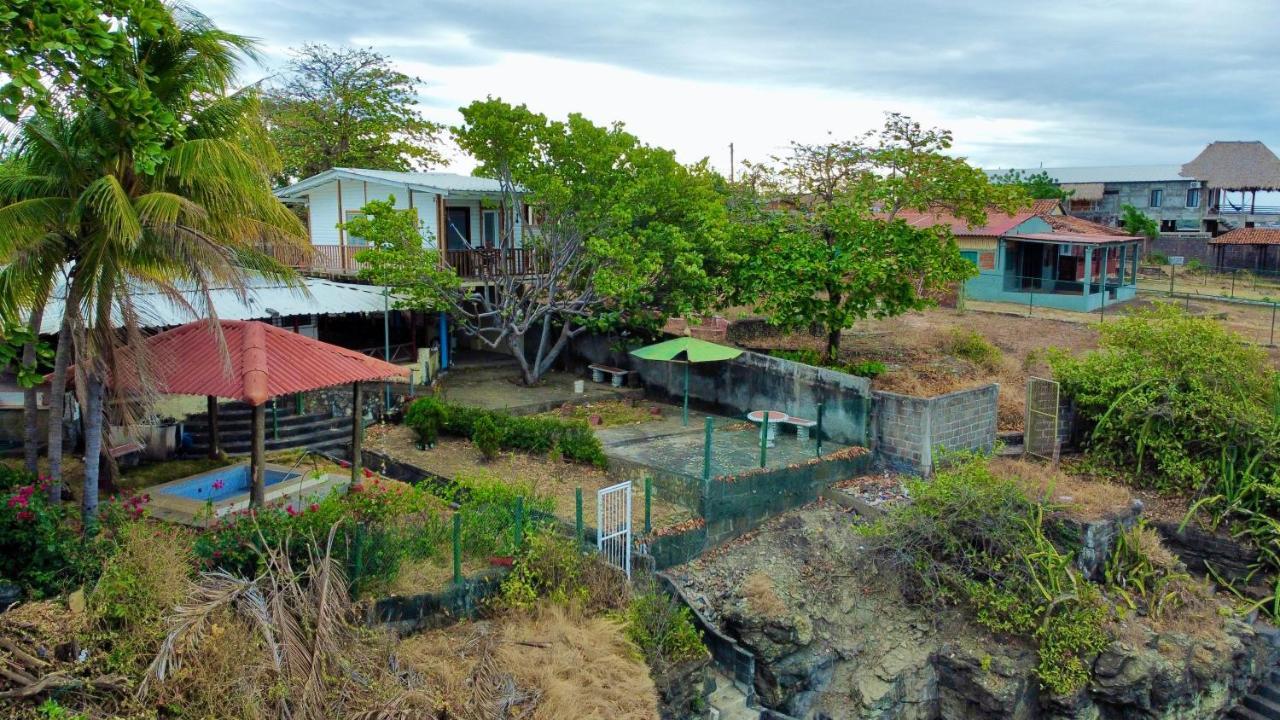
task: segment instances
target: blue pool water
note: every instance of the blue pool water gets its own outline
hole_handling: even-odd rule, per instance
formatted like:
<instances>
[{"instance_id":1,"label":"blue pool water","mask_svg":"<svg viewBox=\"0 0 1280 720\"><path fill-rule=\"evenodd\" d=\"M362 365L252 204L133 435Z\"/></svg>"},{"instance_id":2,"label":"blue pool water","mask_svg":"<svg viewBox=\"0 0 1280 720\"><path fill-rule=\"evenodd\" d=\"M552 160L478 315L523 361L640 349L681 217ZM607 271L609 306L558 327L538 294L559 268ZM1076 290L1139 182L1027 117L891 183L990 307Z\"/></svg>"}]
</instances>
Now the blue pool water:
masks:
<instances>
[{"instance_id":1,"label":"blue pool water","mask_svg":"<svg viewBox=\"0 0 1280 720\"><path fill-rule=\"evenodd\" d=\"M236 464L205 473L169 487L165 488L163 492L189 499L204 501L221 501L249 492L251 479L249 464ZM286 480L297 479L301 474L266 468L264 472L264 482L267 487Z\"/></svg>"}]
</instances>

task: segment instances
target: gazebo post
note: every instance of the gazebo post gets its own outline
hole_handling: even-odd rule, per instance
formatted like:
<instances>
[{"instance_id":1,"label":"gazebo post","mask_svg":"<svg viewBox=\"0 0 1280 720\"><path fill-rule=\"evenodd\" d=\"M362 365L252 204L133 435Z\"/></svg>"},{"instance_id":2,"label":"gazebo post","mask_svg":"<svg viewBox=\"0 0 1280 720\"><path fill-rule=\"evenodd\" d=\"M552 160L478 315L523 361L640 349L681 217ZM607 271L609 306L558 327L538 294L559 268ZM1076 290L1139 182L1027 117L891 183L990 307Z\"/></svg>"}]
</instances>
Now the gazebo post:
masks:
<instances>
[{"instance_id":1,"label":"gazebo post","mask_svg":"<svg viewBox=\"0 0 1280 720\"><path fill-rule=\"evenodd\" d=\"M209 433L209 446L208 455L210 459L217 459L220 449L220 434L218 422L218 402L217 397L210 394L207 398L207 413Z\"/></svg>"},{"instance_id":2,"label":"gazebo post","mask_svg":"<svg viewBox=\"0 0 1280 720\"><path fill-rule=\"evenodd\" d=\"M260 403L252 407L251 452L251 478L250 507L261 507L265 505L264 459L265 451L265 403Z\"/></svg>"},{"instance_id":3,"label":"gazebo post","mask_svg":"<svg viewBox=\"0 0 1280 720\"><path fill-rule=\"evenodd\" d=\"M362 393L359 381L352 383L352 422L351 461L351 472L352 482L358 482L362 473Z\"/></svg>"}]
</instances>

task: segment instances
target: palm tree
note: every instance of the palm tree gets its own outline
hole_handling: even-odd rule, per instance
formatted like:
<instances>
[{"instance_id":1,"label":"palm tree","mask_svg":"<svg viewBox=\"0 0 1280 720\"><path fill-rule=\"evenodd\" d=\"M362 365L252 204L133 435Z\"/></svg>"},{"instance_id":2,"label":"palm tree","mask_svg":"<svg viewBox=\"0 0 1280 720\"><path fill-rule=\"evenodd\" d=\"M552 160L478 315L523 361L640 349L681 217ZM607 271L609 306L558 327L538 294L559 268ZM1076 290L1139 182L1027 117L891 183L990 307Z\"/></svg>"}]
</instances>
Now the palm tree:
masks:
<instances>
[{"instance_id":1,"label":"palm tree","mask_svg":"<svg viewBox=\"0 0 1280 720\"><path fill-rule=\"evenodd\" d=\"M271 194L268 179L277 162L259 123L257 89L231 91L238 59L252 49L248 39L220 31L196 11L175 7L177 32L135 48L136 67L121 70L183 121L184 135L161 139L159 161L154 167L137 168L122 125L130 119L109 118L93 107L72 113L39 115L22 123L17 160L20 170L0 177L0 257L8 258L0 279L0 313L11 313L37 303L61 272L65 311L57 356L74 359L75 379L85 419L86 462L82 512L89 529L95 519L106 380L115 370L116 350L123 341L134 345L142 340L142 323L131 294L140 290L158 292L177 305L216 320L209 290L227 286L245 293L245 281L254 274L290 280L297 276L262 250L267 245L307 246L301 223ZM60 423L50 422L50 463L61 454ZM115 387L116 406L127 421L129 405ZM67 370L55 361L54 389L61 387ZM146 361L140 355L135 372L145 389ZM51 396L51 418L61 418L58 398ZM193 304L182 291L196 290Z\"/></svg>"}]
</instances>

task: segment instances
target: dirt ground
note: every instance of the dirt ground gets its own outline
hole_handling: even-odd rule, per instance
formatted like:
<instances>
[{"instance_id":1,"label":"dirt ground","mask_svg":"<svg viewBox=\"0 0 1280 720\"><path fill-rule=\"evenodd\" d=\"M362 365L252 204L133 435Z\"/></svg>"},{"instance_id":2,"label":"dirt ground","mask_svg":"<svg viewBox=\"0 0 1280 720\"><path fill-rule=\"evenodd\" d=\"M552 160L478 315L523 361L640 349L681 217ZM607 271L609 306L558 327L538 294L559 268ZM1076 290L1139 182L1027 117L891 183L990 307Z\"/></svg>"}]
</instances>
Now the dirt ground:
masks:
<instances>
[{"instance_id":1,"label":"dirt ground","mask_svg":"<svg viewBox=\"0 0 1280 720\"><path fill-rule=\"evenodd\" d=\"M404 426L370 426L366 434L366 447L383 453L445 477L482 473L500 479L509 478L532 483L536 491L554 497L556 516L570 522L575 520L575 488L582 487L584 523L594 525L596 514L596 491L614 484L606 471L580 464L554 461L547 458L516 452L503 452L493 461L485 462L479 452L470 441L453 438L441 438L434 448L423 451L416 448L412 431ZM651 509L652 527L659 528L675 524L690 518L689 511L655 497ZM633 526L637 530L643 526L644 508L642 490L638 490L633 502Z\"/></svg>"}]
</instances>

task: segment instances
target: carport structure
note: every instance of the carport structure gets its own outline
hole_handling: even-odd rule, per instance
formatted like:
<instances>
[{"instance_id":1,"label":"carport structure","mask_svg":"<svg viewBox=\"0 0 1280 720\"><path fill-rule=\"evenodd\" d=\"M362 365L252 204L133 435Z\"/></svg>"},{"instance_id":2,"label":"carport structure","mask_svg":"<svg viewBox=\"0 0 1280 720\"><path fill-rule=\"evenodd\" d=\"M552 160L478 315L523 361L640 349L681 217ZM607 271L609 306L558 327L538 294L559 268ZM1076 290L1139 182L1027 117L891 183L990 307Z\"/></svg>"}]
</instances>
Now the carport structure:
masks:
<instances>
[{"instance_id":1,"label":"carport structure","mask_svg":"<svg viewBox=\"0 0 1280 720\"><path fill-rule=\"evenodd\" d=\"M264 472L266 402L271 398L348 384L352 386L352 420L351 467L353 482L361 474L362 408L361 382L407 379L410 370L258 321L204 320L182 325L148 338L145 342L146 381L155 391L165 394L205 395L208 402L211 454L218 454L217 399L239 400L252 407L250 505L263 506L265 493ZM119 367L135 367L136 350L124 348Z\"/></svg>"}]
</instances>

